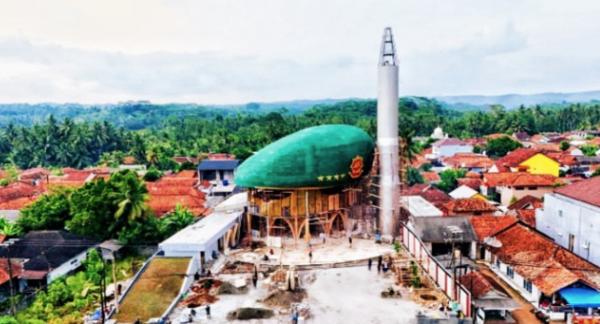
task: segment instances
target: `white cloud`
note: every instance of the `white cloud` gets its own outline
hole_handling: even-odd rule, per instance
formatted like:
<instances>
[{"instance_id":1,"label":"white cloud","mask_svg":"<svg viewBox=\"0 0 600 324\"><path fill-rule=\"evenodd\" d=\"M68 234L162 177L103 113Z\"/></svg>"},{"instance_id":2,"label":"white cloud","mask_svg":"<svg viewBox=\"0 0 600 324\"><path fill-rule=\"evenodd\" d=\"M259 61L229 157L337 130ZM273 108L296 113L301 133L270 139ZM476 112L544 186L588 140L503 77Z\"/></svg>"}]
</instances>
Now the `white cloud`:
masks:
<instances>
[{"instance_id":1,"label":"white cloud","mask_svg":"<svg viewBox=\"0 0 600 324\"><path fill-rule=\"evenodd\" d=\"M391 0L356 1L338 0L262 0L248 1L234 0L170 1L166 0L20 1L0 1L0 102L34 101L109 102L140 99L210 103L224 103L334 97L371 97L375 95L377 53L382 29L387 25L393 26L401 61L401 93L418 95L493 94L512 92L573 91L600 88L600 65L595 57L600 48L595 39L600 30L595 18L600 14L600 3L592 0L567 4L558 0L539 1L531 0L486 1L466 0L446 1L424 0L397 1Z\"/></svg>"}]
</instances>

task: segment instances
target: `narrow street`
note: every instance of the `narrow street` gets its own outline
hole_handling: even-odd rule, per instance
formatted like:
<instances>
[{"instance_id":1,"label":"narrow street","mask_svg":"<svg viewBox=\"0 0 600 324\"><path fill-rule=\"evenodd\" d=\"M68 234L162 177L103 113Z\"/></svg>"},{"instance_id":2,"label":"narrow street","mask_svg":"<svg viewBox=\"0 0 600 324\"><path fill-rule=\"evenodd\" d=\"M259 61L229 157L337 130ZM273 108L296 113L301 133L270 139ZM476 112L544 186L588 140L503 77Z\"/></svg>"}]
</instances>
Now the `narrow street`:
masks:
<instances>
[{"instance_id":1,"label":"narrow street","mask_svg":"<svg viewBox=\"0 0 600 324\"><path fill-rule=\"evenodd\" d=\"M520 308L515 310L511 312L512 317L519 323L526 324L531 324L542 323L535 315L532 311L534 308L531 304L524 299L520 294L507 284L490 269L484 264L478 262L480 272L487 278L492 281L495 286L499 287L509 296L521 306Z\"/></svg>"}]
</instances>

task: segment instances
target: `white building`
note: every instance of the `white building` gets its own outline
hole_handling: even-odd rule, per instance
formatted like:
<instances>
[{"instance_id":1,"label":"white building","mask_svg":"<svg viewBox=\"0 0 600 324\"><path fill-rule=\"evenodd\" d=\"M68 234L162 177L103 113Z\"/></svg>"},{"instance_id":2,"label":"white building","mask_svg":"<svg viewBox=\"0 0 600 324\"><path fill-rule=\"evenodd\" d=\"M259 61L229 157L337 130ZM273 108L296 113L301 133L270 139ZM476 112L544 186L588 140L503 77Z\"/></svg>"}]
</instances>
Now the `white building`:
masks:
<instances>
[{"instance_id":1,"label":"white building","mask_svg":"<svg viewBox=\"0 0 600 324\"><path fill-rule=\"evenodd\" d=\"M165 256L170 257L195 257L199 256L202 263L213 259L213 255L223 253L237 241L239 233L239 224L245 208L247 205L247 193L243 192L232 196L214 208L214 212L195 223L183 229L159 244L159 249L163 251Z\"/></svg>"},{"instance_id":2,"label":"white building","mask_svg":"<svg viewBox=\"0 0 600 324\"><path fill-rule=\"evenodd\" d=\"M600 265L600 177L594 177L557 189L552 193L544 195L544 208L536 212L536 226L538 230L551 237L557 243L596 265Z\"/></svg>"},{"instance_id":3,"label":"white building","mask_svg":"<svg viewBox=\"0 0 600 324\"><path fill-rule=\"evenodd\" d=\"M471 153L473 150L473 146L461 140L454 138L446 138L438 141L432 144L432 155L437 158L441 158L453 156L458 153Z\"/></svg>"}]
</instances>

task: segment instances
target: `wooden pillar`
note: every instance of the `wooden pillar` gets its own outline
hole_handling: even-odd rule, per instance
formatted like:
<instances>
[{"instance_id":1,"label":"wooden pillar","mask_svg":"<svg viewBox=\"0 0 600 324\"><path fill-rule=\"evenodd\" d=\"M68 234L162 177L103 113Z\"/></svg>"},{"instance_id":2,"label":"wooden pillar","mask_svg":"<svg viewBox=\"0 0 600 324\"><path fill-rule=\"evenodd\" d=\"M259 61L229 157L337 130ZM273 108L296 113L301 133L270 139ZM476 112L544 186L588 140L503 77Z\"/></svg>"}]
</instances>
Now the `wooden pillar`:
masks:
<instances>
[{"instance_id":1,"label":"wooden pillar","mask_svg":"<svg viewBox=\"0 0 600 324\"><path fill-rule=\"evenodd\" d=\"M305 241L308 242L310 241L310 228L309 221L310 217L309 206L309 193L307 189L305 192Z\"/></svg>"}]
</instances>

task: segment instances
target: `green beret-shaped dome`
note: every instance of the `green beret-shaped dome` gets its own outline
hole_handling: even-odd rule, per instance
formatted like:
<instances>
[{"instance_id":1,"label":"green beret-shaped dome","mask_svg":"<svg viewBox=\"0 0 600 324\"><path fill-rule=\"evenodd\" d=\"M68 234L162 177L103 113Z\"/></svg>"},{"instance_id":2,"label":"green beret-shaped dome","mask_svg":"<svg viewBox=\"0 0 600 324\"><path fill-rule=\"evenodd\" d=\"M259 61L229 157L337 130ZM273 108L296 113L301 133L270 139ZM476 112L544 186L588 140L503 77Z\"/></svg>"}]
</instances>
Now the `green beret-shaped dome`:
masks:
<instances>
[{"instance_id":1,"label":"green beret-shaped dome","mask_svg":"<svg viewBox=\"0 0 600 324\"><path fill-rule=\"evenodd\" d=\"M304 129L280 139L268 145L253 155L238 167L235 174L235 183L239 186L249 188L273 188L332 187L341 185L358 179L370 171L373 158L374 143L370 136L359 128L347 125L323 125Z\"/></svg>"}]
</instances>

